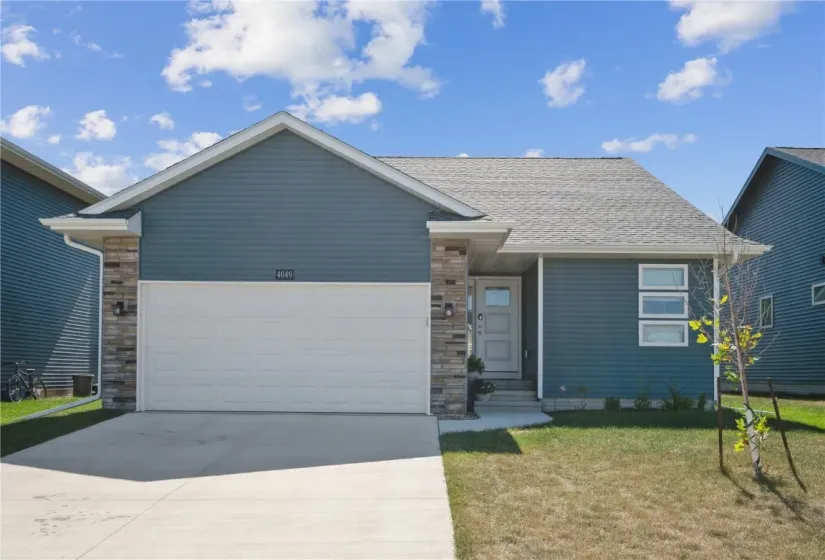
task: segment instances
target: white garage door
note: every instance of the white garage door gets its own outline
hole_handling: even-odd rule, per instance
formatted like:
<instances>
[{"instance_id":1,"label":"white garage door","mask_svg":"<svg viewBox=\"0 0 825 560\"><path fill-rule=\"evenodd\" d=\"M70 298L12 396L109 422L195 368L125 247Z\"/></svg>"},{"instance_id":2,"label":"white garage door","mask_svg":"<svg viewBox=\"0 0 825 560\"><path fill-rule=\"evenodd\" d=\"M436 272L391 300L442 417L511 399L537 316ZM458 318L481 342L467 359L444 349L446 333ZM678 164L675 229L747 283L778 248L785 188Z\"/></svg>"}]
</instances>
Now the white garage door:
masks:
<instances>
[{"instance_id":1,"label":"white garage door","mask_svg":"<svg viewBox=\"0 0 825 560\"><path fill-rule=\"evenodd\" d=\"M211 283L140 282L139 388L143 410L336 412L377 412L428 413L429 381L429 286L425 284Z\"/></svg>"}]
</instances>

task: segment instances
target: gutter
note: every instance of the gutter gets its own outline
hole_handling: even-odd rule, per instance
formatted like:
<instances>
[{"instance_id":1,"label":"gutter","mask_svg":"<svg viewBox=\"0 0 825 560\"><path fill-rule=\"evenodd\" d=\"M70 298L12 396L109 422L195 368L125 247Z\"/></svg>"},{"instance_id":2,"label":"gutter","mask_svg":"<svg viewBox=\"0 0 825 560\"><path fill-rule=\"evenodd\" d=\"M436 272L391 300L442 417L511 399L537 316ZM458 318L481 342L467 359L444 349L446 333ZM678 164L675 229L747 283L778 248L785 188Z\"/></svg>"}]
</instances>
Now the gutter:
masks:
<instances>
[{"instance_id":1,"label":"gutter","mask_svg":"<svg viewBox=\"0 0 825 560\"><path fill-rule=\"evenodd\" d=\"M97 256L100 262L99 269L99 302L98 325L98 348L97 371L97 394L83 399L29 415L21 418L11 423L16 423L38 418L67 410L87 404L101 399L102 395L102 338L103 296L103 279L104 263L102 251L97 250L71 240L68 234L63 234L64 242L69 246Z\"/></svg>"}]
</instances>

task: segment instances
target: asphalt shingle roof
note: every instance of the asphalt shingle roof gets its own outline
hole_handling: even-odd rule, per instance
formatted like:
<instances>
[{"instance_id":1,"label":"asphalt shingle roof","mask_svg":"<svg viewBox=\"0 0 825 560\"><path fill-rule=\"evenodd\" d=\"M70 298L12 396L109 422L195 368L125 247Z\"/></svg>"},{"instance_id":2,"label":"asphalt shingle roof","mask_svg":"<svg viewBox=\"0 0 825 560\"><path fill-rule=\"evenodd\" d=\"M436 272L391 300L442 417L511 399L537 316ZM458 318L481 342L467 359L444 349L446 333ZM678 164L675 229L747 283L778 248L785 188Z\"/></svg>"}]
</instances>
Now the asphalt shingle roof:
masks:
<instances>
[{"instance_id":1,"label":"asphalt shingle roof","mask_svg":"<svg viewBox=\"0 0 825 560\"><path fill-rule=\"evenodd\" d=\"M666 186L633 160L622 158L449 158L427 157L379 157L378 159L423 182L485 213L497 221L515 222L515 226L507 242L508 246L538 243L560 245L671 245L678 246L713 245L719 238L721 226Z\"/></svg>"},{"instance_id":2,"label":"asphalt shingle roof","mask_svg":"<svg viewBox=\"0 0 825 560\"><path fill-rule=\"evenodd\" d=\"M775 147L776 150L810 162L825 167L825 148L799 148Z\"/></svg>"}]
</instances>

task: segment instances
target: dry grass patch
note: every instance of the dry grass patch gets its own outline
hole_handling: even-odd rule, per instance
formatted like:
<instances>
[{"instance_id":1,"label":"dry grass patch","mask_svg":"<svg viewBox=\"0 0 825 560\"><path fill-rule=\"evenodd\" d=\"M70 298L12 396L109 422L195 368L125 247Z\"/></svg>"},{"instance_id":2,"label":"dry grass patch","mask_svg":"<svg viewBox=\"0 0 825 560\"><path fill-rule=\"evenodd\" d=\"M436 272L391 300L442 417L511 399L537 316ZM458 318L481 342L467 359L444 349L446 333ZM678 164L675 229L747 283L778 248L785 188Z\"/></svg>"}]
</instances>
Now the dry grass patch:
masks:
<instances>
[{"instance_id":1,"label":"dry grass patch","mask_svg":"<svg viewBox=\"0 0 825 560\"><path fill-rule=\"evenodd\" d=\"M529 429L446 435L441 438L459 559L589 558L822 558L825 542L825 431L798 423L789 436L799 472L809 489L807 494L797 486L788 469L777 433L765 455L770 481L762 485L754 481L745 455L732 453L733 432L728 433L725 442L727 473L719 473L716 451L715 415L703 412L622 412L618 413L596 412L558 412L552 426Z\"/></svg>"}]
</instances>

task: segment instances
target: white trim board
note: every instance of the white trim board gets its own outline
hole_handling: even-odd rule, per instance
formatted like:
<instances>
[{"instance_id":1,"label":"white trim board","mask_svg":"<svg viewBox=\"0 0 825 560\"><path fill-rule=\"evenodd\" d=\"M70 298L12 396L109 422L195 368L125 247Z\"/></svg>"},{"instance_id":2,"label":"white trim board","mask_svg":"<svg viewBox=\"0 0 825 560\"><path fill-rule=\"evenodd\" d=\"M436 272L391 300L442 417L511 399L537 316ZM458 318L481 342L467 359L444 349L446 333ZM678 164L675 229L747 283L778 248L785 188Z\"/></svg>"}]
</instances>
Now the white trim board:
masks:
<instances>
[{"instance_id":1,"label":"white trim board","mask_svg":"<svg viewBox=\"0 0 825 560\"><path fill-rule=\"evenodd\" d=\"M719 248L713 245L654 245L644 244L608 245L560 245L536 243L516 244L506 245L499 249L499 253L537 253L547 257L562 255L574 257L581 256L590 258L601 255L606 257L625 256L655 256L665 258L705 258L718 256ZM739 252L740 257L753 257L761 255L771 250L772 246L768 245L748 244L746 253ZM731 247L730 254L736 252Z\"/></svg>"},{"instance_id":2,"label":"white trim board","mask_svg":"<svg viewBox=\"0 0 825 560\"><path fill-rule=\"evenodd\" d=\"M111 211L128 208L246 149L283 131L288 130L353 164L442 209L456 213L463 217L480 218L483 213L405 174L386 163L380 161L285 112L279 112L272 116L134 185L81 211L81 213L95 215Z\"/></svg>"}]
</instances>

